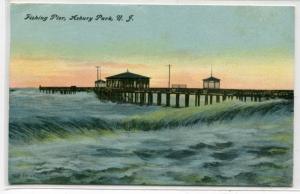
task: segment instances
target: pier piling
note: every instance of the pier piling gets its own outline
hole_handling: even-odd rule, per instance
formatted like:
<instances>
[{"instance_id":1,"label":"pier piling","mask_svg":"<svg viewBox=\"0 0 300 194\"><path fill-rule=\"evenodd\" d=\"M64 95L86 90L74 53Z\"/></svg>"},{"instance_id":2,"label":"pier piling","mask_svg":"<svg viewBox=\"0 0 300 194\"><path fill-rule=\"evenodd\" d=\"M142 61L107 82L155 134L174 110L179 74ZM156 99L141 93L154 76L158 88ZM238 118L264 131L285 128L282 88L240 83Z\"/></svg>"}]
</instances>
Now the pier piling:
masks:
<instances>
[{"instance_id":1,"label":"pier piling","mask_svg":"<svg viewBox=\"0 0 300 194\"><path fill-rule=\"evenodd\" d=\"M198 98L197 102L197 106L201 106L200 105L201 96L200 93L198 93L197 98Z\"/></svg>"},{"instance_id":2,"label":"pier piling","mask_svg":"<svg viewBox=\"0 0 300 194\"><path fill-rule=\"evenodd\" d=\"M168 106L169 108L170 104L170 93L166 93L166 106Z\"/></svg>"},{"instance_id":3,"label":"pier piling","mask_svg":"<svg viewBox=\"0 0 300 194\"><path fill-rule=\"evenodd\" d=\"M138 92L134 92L134 103L137 104L138 102Z\"/></svg>"},{"instance_id":4,"label":"pier piling","mask_svg":"<svg viewBox=\"0 0 300 194\"><path fill-rule=\"evenodd\" d=\"M157 105L160 106L161 104L162 93L160 92L158 93L157 94Z\"/></svg>"},{"instance_id":5,"label":"pier piling","mask_svg":"<svg viewBox=\"0 0 300 194\"><path fill-rule=\"evenodd\" d=\"M213 102L213 95L210 95L210 104L214 103Z\"/></svg>"},{"instance_id":6,"label":"pier piling","mask_svg":"<svg viewBox=\"0 0 300 194\"><path fill-rule=\"evenodd\" d=\"M153 96L152 92L149 92L148 95L148 105L152 105L153 103Z\"/></svg>"},{"instance_id":7,"label":"pier piling","mask_svg":"<svg viewBox=\"0 0 300 194\"><path fill-rule=\"evenodd\" d=\"M176 93L176 108L179 108L180 106L180 94L178 93Z\"/></svg>"},{"instance_id":8,"label":"pier piling","mask_svg":"<svg viewBox=\"0 0 300 194\"><path fill-rule=\"evenodd\" d=\"M195 107L198 106L198 94L195 94Z\"/></svg>"},{"instance_id":9,"label":"pier piling","mask_svg":"<svg viewBox=\"0 0 300 194\"><path fill-rule=\"evenodd\" d=\"M220 96L218 94L216 97L216 102L219 103L220 103Z\"/></svg>"},{"instance_id":10,"label":"pier piling","mask_svg":"<svg viewBox=\"0 0 300 194\"><path fill-rule=\"evenodd\" d=\"M225 101L226 99L226 95L223 95L222 97L222 101Z\"/></svg>"},{"instance_id":11,"label":"pier piling","mask_svg":"<svg viewBox=\"0 0 300 194\"><path fill-rule=\"evenodd\" d=\"M205 105L208 105L208 95L205 95Z\"/></svg>"},{"instance_id":12,"label":"pier piling","mask_svg":"<svg viewBox=\"0 0 300 194\"><path fill-rule=\"evenodd\" d=\"M189 107L189 93L188 93L186 94L185 95L185 107Z\"/></svg>"},{"instance_id":13,"label":"pier piling","mask_svg":"<svg viewBox=\"0 0 300 194\"><path fill-rule=\"evenodd\" d=\"M140 94L140 105L144 105L145 101L145 94L146 93L142 92Z\"/></svg>"}]
</instances>

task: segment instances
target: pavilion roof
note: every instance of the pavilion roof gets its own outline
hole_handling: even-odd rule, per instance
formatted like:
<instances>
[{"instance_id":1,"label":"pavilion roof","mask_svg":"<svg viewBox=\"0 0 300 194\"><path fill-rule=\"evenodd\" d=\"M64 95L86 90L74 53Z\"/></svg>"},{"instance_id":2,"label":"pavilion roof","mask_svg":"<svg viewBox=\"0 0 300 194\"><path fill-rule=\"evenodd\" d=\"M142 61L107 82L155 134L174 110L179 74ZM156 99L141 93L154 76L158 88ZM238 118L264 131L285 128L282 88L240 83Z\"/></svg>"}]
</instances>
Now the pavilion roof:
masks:
<instances>
[{"instance_id":1,"label":"pavilion roof","mask_svg":"<svg viewBox=\"0 0 300 194\"><path fill-rule=\"evenodd\" d=\"M105 78L108 79L149 79L149 77L133 73L132 73L128 71L126 72L115 75L107 77Z\"/></svg>"},{"instance_id":2,"label":"pavilion roof","mask_svg":"<svg viewBox=\"0 0 300 194\"><path fill-rule=\"evenodd\" d=\"M106 83L106 81L101 79L97 80L96 79L95 83Z\"/></svg>"},{"instance_id":3,"label":"pavilion roof","mask_svg":"<svg viewBox=\"0 0 300 194\"><path fill-rule=\"evenodd\" d=\"M212 76L210 77L202 80L205 81L219 81L221 80L215 77Z\"/></svg>"}]
</instances>

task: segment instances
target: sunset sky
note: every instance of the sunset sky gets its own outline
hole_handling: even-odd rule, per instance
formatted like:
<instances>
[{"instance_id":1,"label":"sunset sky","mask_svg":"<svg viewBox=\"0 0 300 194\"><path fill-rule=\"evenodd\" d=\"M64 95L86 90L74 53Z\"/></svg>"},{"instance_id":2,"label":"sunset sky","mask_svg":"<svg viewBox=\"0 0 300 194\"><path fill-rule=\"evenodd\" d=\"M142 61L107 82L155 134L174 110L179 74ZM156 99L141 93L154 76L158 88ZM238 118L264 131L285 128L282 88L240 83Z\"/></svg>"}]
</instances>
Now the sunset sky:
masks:
<instances>
[{"instance_id":1,"label":"sunset sky","mask_svg":"<svg viewBox=\"0 0 300 194\"><path fill-rule=\"evenodd\" d=\"M155 87L166 87L168 83L168 64L172 64L171 84L185 84L189 87L202 87L202 79L210 76L210 66L213 65L213 75L221 79L221 88L281 89L293 89L294 51L294 7L265 7L193 6L164 6L154 5L150 6L86 5L29 5L16 4L11 6L11 48L10 87L67 86L73 85L82 86L93 86L96 79L96 66L102 66L102 77L113 75L127 70L136 73L151 77L150 86ZM99 14L106 16L114 16L121 14L126 18L133 14L133 21L128 22L90 21L69 21L68 18L77 14L83 16L90 16L94 17ZM24 20L27 14L42 16L48 16L55 14L66 17L67 21L32 21Z\"/></svg>"}]
</instances>

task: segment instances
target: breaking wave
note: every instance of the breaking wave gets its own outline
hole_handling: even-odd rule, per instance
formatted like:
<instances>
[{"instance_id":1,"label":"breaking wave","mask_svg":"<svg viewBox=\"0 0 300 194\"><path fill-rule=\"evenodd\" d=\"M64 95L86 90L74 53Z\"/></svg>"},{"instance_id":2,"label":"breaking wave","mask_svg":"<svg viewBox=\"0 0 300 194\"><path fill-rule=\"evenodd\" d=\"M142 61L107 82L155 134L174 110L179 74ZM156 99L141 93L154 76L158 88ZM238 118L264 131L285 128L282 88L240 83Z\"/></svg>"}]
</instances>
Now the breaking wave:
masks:
<instances>
[{"instance_id":1,"label":"breaking wave","mask_svg":"<svg viewBox=\"0 0 300 194\"><path fill-rule=\"evenodd\" d=\"M213 123L224 123L229 122L232 124L240 124L244 125L247 122L254 123L268 121L276 122L277 119L281 120L285 117L291 117L293 113L293 101L287 100L275 100L258 103L238 103L234 104L228 103L219 104L208 106L185 108L180 109L168 108L162 108L158 110L138 116L135 115L119 119L99 118L86 115L75 118L69 118L50 116L37 116L34 118L25 120L17 120L9 123L9 136L11 141L18 142L30 141L32 139L42 140L50 136L54 136L64 138L69 135L80 134L85 134L91 132L101 132L107 130L140 130L144 131L153 130L161 130L169 128L186 127L196 125L209 125Z\"/></svg>"}]
</instances>

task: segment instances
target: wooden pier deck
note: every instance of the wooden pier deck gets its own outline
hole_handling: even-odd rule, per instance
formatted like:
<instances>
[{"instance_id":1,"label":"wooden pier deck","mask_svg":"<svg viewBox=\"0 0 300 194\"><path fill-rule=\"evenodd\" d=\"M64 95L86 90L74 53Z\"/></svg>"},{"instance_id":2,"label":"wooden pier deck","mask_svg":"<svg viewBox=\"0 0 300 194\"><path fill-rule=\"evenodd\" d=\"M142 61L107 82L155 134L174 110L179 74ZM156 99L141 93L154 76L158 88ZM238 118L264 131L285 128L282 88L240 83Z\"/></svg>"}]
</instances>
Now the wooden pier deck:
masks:
<instances>
[{"instance_id":1,"label":"wooden pier deck","mask_svg":"<svg viewBox=\"0 0 300 194\"><path fill-rule=\"evenodd\" d=\"M59 93L62 94L74 94L78 92L90 92L94 91L94 87L83 87L69 86L71 87L63 86L45 86L47 87L40 86L39 88L40 92L43 92L51 94Z\"/></svg>"},{"instance_id":2,"label":"wooden pier deck","mask_svg":"<svg viewBox=\"0 0 300 194\"><path fill-rule=\"evenodd\" d=\"M194 100L194 106L200 106L201 102L205 105L223 102L223 101L236 99L244 102L249 101L261 102L261 101L278 98L285 99L293 99L294 95L293 90L266 90L244 89L213 89L191 88L157 88L135 89L131 88L127 89L101 88L89 87L78 87L74 86L68 87L45 87L39 86L39 91L51 94L57 93L64 94L74 94L77 92L93 92L97 95L100 100L110 101L120 103L128 103L142 105L150 105L165 106L170 107L170 106L178 108L181 107L189 107L191 102L190 97L193 96ZM184 106L181 106L180 101L181 98L184 98ZM171 103L171 97L174 96L175 102Z\"/></svg>"}]
</instances>

